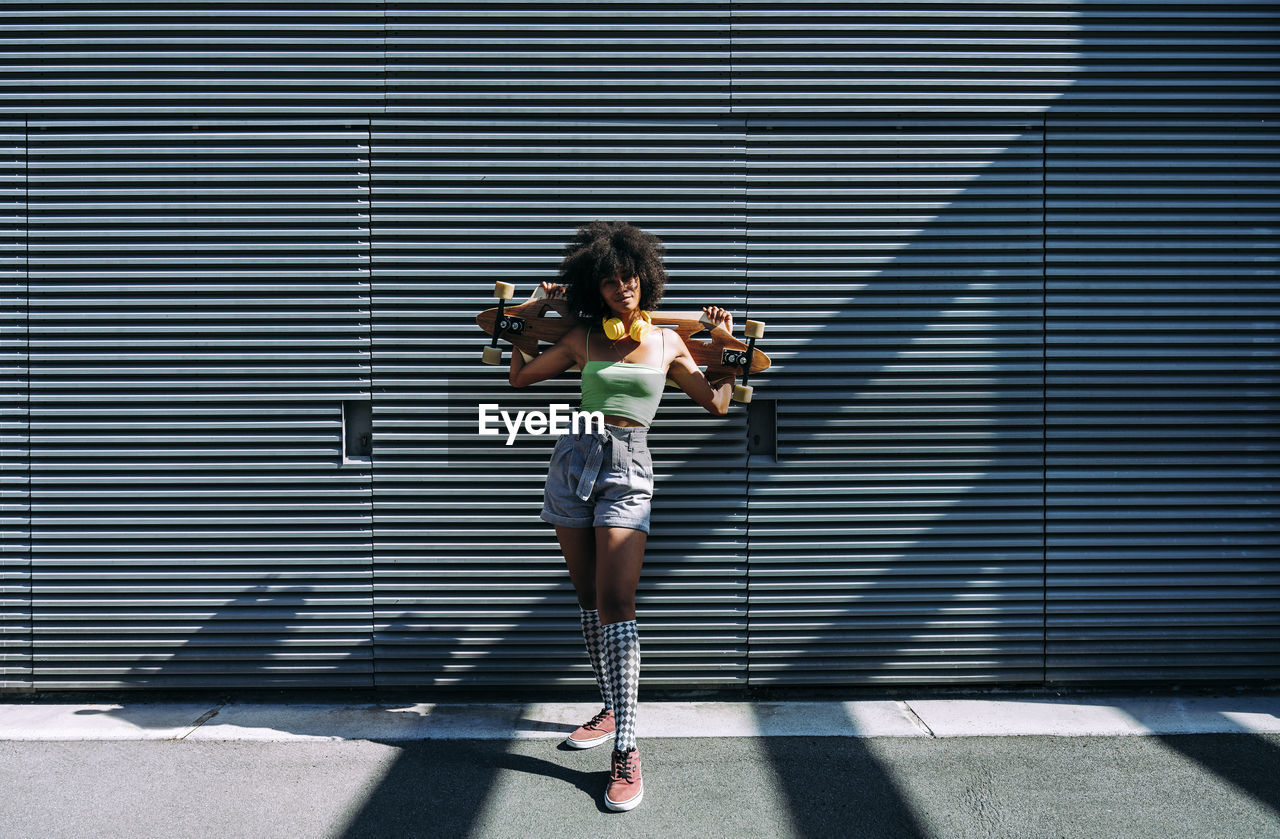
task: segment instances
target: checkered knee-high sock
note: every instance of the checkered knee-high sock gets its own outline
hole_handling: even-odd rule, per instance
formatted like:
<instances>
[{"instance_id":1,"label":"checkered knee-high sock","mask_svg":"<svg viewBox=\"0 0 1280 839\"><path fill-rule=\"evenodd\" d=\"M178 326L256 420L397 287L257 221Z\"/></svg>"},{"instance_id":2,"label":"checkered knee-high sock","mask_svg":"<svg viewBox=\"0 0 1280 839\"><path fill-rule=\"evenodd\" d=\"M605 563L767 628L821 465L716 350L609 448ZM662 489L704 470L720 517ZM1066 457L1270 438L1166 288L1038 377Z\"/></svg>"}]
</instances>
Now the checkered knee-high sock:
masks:
<instances>
[{"instance_id":1,"label":"checkered knee-high sock","mask_svg":"<svg viewBox=\"0 0 1280 839\"><path fill-rule=\"evenodd\" d=\"M634 619L604 626L606 658L610 684L613 692L616 726L615 748L625 751L636 747L635 729L640 663L640 648L636 621Z\"/></svg>"},{"instance_id":2,"label":"checkered knee-high sock","mask_svg":"<svg viewBox=\"0 0 1280 839\"><path fill-rule=\"evenodd\" d=\"M582 626L584 638L591 662L604 703L604 707L609 709L613 707L607 669L605 663L604 632L599 621L598 610L586 610L580 608Z\"/></svg>"}]
</instances>

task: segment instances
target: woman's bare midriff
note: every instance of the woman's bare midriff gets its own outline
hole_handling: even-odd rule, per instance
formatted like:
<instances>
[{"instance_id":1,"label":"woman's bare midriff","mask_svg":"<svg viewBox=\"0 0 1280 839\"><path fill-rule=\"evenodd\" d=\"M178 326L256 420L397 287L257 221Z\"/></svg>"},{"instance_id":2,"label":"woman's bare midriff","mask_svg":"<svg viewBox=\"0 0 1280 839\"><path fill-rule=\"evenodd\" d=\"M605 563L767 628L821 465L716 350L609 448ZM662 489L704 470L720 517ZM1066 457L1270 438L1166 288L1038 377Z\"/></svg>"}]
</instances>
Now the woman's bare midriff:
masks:
<instances>
[{"instance_id":1,"label":"woman's bare midriff","mask_svg":"<svg viewBox=\"0 0 1280 839\"><path fill-rule=\"evenodd\" d=\"M606 424L624 427L642 427L643 423L638 422L628 418L615 415L604 415L604 421Z\"/></svg>"}]
</instances>

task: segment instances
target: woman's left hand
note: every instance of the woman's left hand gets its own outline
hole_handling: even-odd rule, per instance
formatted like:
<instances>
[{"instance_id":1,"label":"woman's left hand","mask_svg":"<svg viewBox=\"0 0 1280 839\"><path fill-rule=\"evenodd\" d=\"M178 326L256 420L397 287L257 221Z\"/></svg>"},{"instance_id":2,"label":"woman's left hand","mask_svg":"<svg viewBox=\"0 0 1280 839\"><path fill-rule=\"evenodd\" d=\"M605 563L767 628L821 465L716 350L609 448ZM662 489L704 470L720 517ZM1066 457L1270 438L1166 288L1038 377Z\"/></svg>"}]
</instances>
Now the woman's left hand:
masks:
<instances>
[{"instance_id":1,"label":"woman's left hand","mask_svg":"<svg viewBox=\"0 0 1280 839\"><path fill-rule=\"evenodd\" d=\"M704 306L703 311L707 318L714 324L722 324L732 334L732 319L731 315L727 310L720 307L712 306Z\"/></svg>"},{"instance_id":2,"label":"woman's left hand","mask_svg":"<svg viewBox=\"0 0 1280 839\"><path fill-rule=\"evenodd\" d=\"M542 281L540 286L546 297L554 299L566 296L566 286L562 284L557 284L546 281Z\"/></svg>"}]
</instances>

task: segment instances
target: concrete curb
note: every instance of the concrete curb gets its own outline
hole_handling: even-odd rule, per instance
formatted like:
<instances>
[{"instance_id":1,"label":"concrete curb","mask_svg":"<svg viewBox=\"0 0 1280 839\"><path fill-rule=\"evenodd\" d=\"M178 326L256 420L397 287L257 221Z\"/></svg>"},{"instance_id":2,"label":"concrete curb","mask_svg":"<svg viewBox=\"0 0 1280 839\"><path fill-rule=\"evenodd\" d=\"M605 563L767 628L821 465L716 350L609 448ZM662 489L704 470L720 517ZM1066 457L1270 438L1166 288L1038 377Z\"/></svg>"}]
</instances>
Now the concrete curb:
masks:
<instances>
[{"instance_id":1,"label":"concrete curb","mask_svg":"<svg viewBox=\"0 0 1280 839\"><path fill-rule=\"evenodd\" d=\"M849 737L1108 736L1220 733L1280 733L1280 694L1184 697L1110 696L1016 699L934 699L795 702L641 702L637 715L637 736L643 738L818 736ZM229 702L220 704L140 701L121 704L0 704L0 740L86 741L90 740L314 741L337 740L399 741L429 739L561 739L600 709L597 703L279 703Z\"/></svg>"}]
</instances>

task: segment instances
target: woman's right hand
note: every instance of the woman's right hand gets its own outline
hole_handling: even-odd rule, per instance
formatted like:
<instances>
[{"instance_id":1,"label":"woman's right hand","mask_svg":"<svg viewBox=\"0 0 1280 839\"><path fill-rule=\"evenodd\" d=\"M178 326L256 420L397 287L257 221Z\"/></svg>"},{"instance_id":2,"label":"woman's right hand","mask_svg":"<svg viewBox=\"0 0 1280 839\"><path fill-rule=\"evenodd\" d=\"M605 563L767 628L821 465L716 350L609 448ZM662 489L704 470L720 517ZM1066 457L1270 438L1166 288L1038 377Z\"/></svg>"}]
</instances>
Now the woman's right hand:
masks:
<instances>
[{"instance_id":1,"label":"woman's right hand","mask_svg":"<svg viewBox=\"0 0 1280 839\"><path fill-rule=\"evenodd\" d=\"M564 285L544 281L539 284L539 286L547 298L553 299L565 296L566 290ZM536 299L532 295L530 300Z\"/></svg>"}]
</instances>

